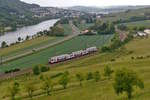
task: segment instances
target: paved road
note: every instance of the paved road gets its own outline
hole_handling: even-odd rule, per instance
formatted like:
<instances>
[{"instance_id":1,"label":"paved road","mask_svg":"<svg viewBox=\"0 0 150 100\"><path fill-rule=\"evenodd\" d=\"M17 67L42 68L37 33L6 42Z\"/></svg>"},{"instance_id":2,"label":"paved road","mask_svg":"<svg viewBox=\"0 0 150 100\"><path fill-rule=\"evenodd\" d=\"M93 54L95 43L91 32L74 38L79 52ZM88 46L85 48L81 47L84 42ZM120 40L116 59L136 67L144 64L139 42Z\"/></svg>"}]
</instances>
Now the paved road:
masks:
<instances>
[{"instance_id":1,"label":"paved road","mask_svg":"<svg viewBox=\"0 0 150 100\"><path fill-rule=\"evenodd\" d=\"M59 44L71 39L74 37L78 36L80 34L80 30L74 25L73 24L71 20L70 23L69 23L72 28L72 32L74 32L72 34L65 37L64 38L53 43L47 44L49 45L42 46L38 48L36 48L32 50L25 52L21 54L19 54L15 56L9 57L5 59L2 59L1 63L2 61L2 63L14 60L15 59L17 59L25 56L30 55L34 53L45 49Z\"/></svg>"}]
</instances>

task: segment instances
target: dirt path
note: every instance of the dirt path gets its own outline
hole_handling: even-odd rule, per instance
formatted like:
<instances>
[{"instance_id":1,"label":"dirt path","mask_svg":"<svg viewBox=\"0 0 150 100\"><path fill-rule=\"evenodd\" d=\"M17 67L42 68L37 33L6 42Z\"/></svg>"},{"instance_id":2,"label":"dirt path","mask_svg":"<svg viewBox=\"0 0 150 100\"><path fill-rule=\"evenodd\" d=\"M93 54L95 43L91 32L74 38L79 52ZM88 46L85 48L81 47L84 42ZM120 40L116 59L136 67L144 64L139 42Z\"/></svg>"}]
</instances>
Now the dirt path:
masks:
<instances>
[{"instance_id":1,"label":"dirt path","mask_svg":"<svg viewBox=\"0 0 150 100\"><path fill-rule=\"evenodd\" d=\"M47 44L49 45L42 46L38 48L36 48L32 50L25 52L21 54L19 54L15 56L14 56L4 59L3 58L1 62L3 63L14 60L14 59L18 59L25 56L30 55L34 53L45 49L59 44L71 39L74 37L78 36L80 34L80 30L74 25L73 26L72 22L70 22L70 27L71 25L73 34L70 35L65 37L64 38L53 43Z\"/></svg>"},{"instance_id":2,"label":"dirt path","mask_svg":"<svg viewBox=\"0 0 150 100\"><path fill-rule=\"evenodd\" d=\"M118 34L119 32L119 37L122 42L127 38L127 36L128 32L126 31L122 31L117 28L117 26L115 26L115 29Z\"/></svg>"}]
</instances>

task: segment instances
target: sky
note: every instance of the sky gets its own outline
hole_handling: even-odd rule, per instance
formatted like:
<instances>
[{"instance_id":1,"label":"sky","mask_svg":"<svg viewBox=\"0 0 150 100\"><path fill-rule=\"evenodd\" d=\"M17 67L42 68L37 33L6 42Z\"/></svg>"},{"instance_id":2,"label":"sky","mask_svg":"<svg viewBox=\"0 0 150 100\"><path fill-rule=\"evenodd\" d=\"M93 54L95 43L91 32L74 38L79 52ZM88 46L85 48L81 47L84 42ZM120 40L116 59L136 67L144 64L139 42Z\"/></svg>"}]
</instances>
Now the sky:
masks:
<instances>
[{"instance_id":1,"label":"sky","mask_svg":"<svg viewBox=\"0 0 150 100\"><path fill-rule=\"evenodd\" d=\"M46 6L61 7L76 6L76 5L91 6L95 6L99 7L108 6L125 5L150 5L150 0L21 0L28 3L34 3L38 4L42 6Z\"/></svg>"}]
</instances>

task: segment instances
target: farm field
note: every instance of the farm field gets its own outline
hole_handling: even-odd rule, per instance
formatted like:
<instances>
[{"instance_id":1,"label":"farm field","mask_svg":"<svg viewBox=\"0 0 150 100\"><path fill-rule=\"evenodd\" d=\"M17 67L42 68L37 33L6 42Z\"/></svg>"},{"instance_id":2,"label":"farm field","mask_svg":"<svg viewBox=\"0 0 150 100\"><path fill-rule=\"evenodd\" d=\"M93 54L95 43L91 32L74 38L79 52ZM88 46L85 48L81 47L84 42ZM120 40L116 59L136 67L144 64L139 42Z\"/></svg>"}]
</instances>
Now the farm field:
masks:
<instances>
[{"instance_id":1,"label":"farm field","mask_svg":"<svg viewBox=\"0 0 150 100\"><path fill-rule=\"evenodd\" d=\"M94 23L86 24L88 23L84 24L80 24L77 26L80 30L84 30L94 25Z\"/></svg>"},{"instance_id":2,"label":"farm field","mask_svg":"<svg viewBox=\"0 0 150 100\"><path fill-rule=\"evenodd\" d=\"M106 17L104 17L103 16L102 21L107 21L105 22L110 21L110 22L122 19L126 19L136 16L134 15L139 16L143 16L145 12L146 13L149 13L150 11L150 9L148 8L143 8L145 9L141 9L133 10L125 12L121 12L116 14L117 13L113 13Z\"/></svg>"},{"instance_id":3,"label":"farm field","mask_svg":"<svg viewBox=\"0 0 150 100\"><path fill-rule=\"evenodd\" d=\"M79 58L78 60L74 60L69 62L65 62L61 64L56 65L55 67L51 68L51 70L45 73L42 74L45 76L52 76L62 72L67 71L70 73L70 80L67 89L63 90L61 86L58 84L54 87L54 91L52 92L51 96L41 95L40 94L38 98L36 97L32 99L35 100L50 100L48 99L57 100L67 100L76 100L78 96L78 100L98 100L127 100L127 98L126 94L124 94L117 96L114 91L113 86L112 88L114 74L112 75L112 79L108 80L103 75L105 66L109 66L114 70L115 70L126 67L125 68L131 69L138 73L139 77L144 81L145 89L141 90L137 88L134 89L133 97L134 98L130 100L149 100L150 96L149 91L150 93L150 78L149 80L150 72L150 68L149 66L150 62L150 58L145 55L149 55L149 51L150 47L148 46L150 41L150 38L146 39L135 39L127 44L122 48L121 49L111 53L99 53L95 55L83 58ZM37 90L39 91L34 92L34 95L39 94L43 91L39 88L42 86L42 81L38 78L41 76L27 75L23 75L25 76L20 76L15 78L15 81L19 82L21 85L21 90L19 94L17 96L21 99L26 98L27 94L25 91L25 85L31 83L35 85ZM94 71L99 71L101 75L102 80L98 82L94 82L94 80L88 81L84 81L82 87L79 86L79 82L77 80L75 76L78 73L83 73L84 75L89 72L96 72ZM0 87L1 88L0 92L2 93L0 96L3 99L9 97L7 86L11 85L13 79L9 79L11 80L2 81ZM52 78L53 82L57 83L60 76L56 76L58 77ZM131 59L132 55L133 57L142 56L145 58L141 59ZM138 44L142 45L140 46L142 47L137 47ZM115 59L115 61L111 61L111 59ZM21 95L24 98L20 98ZM132 51L132 53L128 52ZM142 49L145 48L144 50Z\"/></svg>"},{"instance_id":4,"label":"farm field","mask_svg":"<svg viewBox=\"0 0 150 100\"><path fill-rule=\"evenodd\" d=\"M1 72L3 72L7 70L16 68L20 68L22 69L31 67L38 64L47 64L50 57L66 53L70 53L74 51L75 51L89 47L93 46L97 46L100 47L108 43L112 37L112 35L97 35L93 36L79 36L65 42L61 44L49 48L36 53L19 59L6 63L2 65L1 64L0 71Z\"/></svg>"},{"instance_id":5,"label":"farm field","mask_svg":"<svg viewBox=\"0 0 150 100\"><path fill-rule=\"evenodd\" d=\"M129 27L135 27L133 26L142 27L143 26L147 28L150 28L150 20L146 20L142 21L137 21L135 22L123 23Z\"/></svg>"}]
</instances>

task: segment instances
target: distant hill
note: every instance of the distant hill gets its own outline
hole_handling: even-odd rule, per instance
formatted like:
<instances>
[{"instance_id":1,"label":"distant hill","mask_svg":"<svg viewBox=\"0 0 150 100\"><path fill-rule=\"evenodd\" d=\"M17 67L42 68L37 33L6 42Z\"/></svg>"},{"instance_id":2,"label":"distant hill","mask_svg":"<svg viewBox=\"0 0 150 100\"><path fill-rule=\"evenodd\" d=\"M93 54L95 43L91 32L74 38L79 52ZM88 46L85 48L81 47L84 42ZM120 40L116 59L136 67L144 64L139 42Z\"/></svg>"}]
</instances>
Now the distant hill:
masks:
<instances>
[{"instance_id":1,"label":"distant hill","mask_svg":"<svg viewBox=\"0 0 150 100\"><path fill-rule=\"evenodd\" d=\"M103 13L101 14L105 13L104 14L110 13L123 12L127 10L137 9L149 7L147 6L112 6L100 8L100 7L85 6L72 6L74 7L69 7L68 9L80 11L91 13Z\"/></svg>"},{"instance_id":2,"label":"distant hill","mask_svg":"<svg viewBox=\"0 0 150 100\"><path fill-rule=\"evenodd\" d=\"M28 4L23 2L19 0L0 0L0 26L10 26L14 28L18 25L26 25L30 24L34 22L34 20L29 22L29 19L32 19L33 12L30 11L31 8L39 7L38 5L32 4Z\"/></svg>"}]
</instances>

